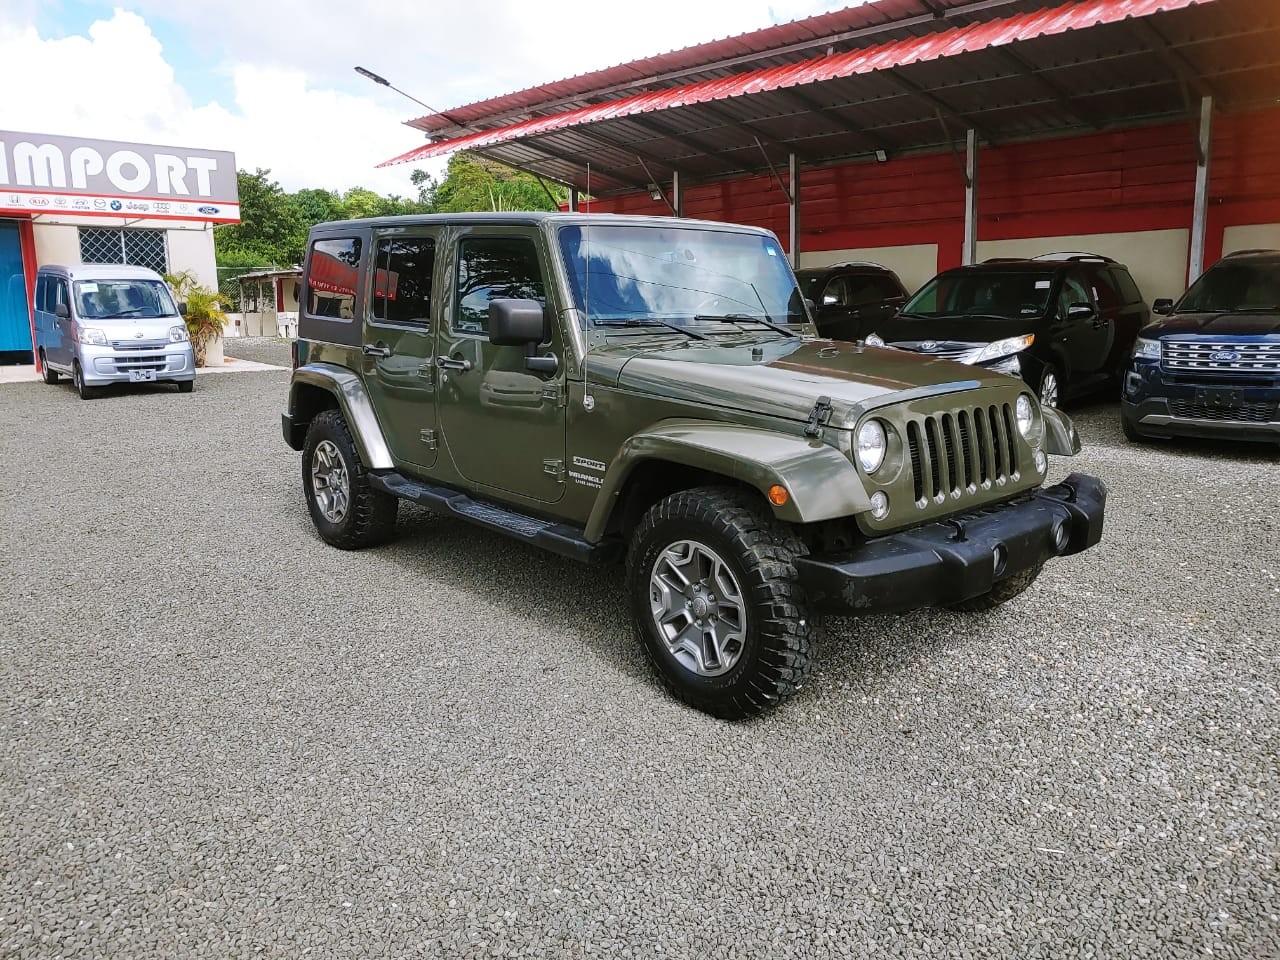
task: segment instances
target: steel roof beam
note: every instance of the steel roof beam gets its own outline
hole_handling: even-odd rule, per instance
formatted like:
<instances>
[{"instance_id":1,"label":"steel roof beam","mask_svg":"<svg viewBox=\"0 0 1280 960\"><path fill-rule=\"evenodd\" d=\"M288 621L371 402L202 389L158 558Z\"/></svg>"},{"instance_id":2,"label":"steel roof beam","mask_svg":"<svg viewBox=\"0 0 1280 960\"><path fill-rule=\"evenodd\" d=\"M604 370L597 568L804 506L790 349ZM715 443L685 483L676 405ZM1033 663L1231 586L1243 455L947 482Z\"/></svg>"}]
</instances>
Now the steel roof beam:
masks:
<instances>
[{"instance_id":1,"label":"steel roof beam","mask_svg":"<svg viewBox=\"0 0 1280 960\"><path fill-rule=\"evenodd\" d=\"M1213 89L1183 55L1172 46L1168 41L1154 26L1142 19L1136 19L1124 22L1131 34L1135 34L1143 42L1147 49L1156 54L1177 77L1179 81L1191 87L1201 97L1217 95Z\"/></svg>"},{"instance_id":2,"label":"steel roof beam","mask_svg":"<svg viewBox=\"0 0 1280 960\"><path fill-rule=\"evenodd\" d=\"M990 143L994 143L996 139L989 129L956 110L931 92L900 75L896 68L891 67L879 73L909 95L927 104L935 111L955 122L974 130Z\"/></svg>"},{"instance_id":3,"label":"steel roof beam","mask_svg":"<svg viewBox=\"0 0 1280 960\"><path fill-rule=\"evenodd\" d=\"M781 141L760 129L757 123L737 119L722 108L710 103L703 103L698 105L698 109L719 119L724 123L749 135L758 140L762 140L773 146L795 153L803 160L807 162L813 162L815 158L811 154L789 141Z\"/></svg>"},{"instance_id":4,"label":"steel roof beam","mask_svg":"<svg viewBox=\"0 0 1280 960\"><path fill-rule=\"evenodd\" d=\"M835 109L825 107L806 95L799 92L794 88L784 88L773 92L781 95L802 109L825 118L847 133L863 138L871 142L876 148L891 152L896 146L879 136L869 129L859 126L840 115ZM857 104L850 104L851 108Z\"/></svg>"},{"instance_id":5,"label":"steel roof beam","mask_svg":"<svg viewBox=\"0 0 1280 960\"><path fill-rule=\"evenodd\" d=\"M1098 129L1101 125L1097 118L1083 110L1078 103L1055 83L1045 77L1025 60L1013 49L1006 47L992 47L990 51L1009 64L1021 75L1041 87L1061 107L1078 121L1084 125Z\"/></svg>"},{"instance_id":6,"label":"steel roof beam","mask_svg":"<svg viewBox=\"0 0 1280 960\"><path fill-rule=\"evenodd\" d=\"M544 154L556 160L562 161L577 169L585 171L587 164L583 158L577 155L567 153L541 143L534 143L528 138L504 144L498 144L475 151L484 155L489 151L505 146L521 147ZM640 189L647 189L647 183L608 168L603 168L593 165L596 171L613 180ZM490 157L517 169L522 169L519 165L495 155ZM532 170L525 170L522 172L537 173Z\"/></svg>"}]
</instances>

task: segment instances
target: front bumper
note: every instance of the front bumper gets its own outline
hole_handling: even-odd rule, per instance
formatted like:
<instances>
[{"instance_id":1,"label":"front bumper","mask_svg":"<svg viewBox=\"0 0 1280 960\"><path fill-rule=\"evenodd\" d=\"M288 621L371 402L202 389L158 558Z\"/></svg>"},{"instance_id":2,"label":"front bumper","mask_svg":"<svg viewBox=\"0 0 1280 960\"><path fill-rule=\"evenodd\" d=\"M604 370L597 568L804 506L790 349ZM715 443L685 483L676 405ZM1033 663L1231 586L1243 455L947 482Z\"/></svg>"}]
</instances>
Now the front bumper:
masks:
<instances>
[{"instance_id":1,"label":"front bumper","mask_svg":"<svg viewBox=\"0 0 1280 960\"><path fill-rule=\"evenodd\" d=\"M1120 413L1126 423L1139 434L1156 437L1225 438L1280 443L1280 378L1268 379L1267 375L1242 380L1220 377L1167 374L1158 362L1133 361L1126 375Z\"/></svg>"},{"instance_id":2,"label":"front bumper","mask_svg":"<svg viewBox=\"0 0 1280 960\"><path fill-rule=\"evenodd\" d=\"M86 384L96 385L133 382L133 370L152 371L155 381L181 381L195 379L194 353L189 342L173 342L160 346L131 349L121 349L110 345L78 344L78 355Z\"/></svg>"},{"instance_id":3,"label":"front bumper","mask_svg":"<svg viewBox=\"0 0 1280 960\"><path fill-rule=\"evenodd\" d=\"M1059 484L992 508L871 540L848 552L836 555L810 555L795 561L807 597L822 611L842 613L883 613L954 604L989 592L998 581L1037 567L1054 557L1080 553L1101 540L1107 490L1102 480L1083 474L1072 474Z\"/></svg>"}]
</instances>

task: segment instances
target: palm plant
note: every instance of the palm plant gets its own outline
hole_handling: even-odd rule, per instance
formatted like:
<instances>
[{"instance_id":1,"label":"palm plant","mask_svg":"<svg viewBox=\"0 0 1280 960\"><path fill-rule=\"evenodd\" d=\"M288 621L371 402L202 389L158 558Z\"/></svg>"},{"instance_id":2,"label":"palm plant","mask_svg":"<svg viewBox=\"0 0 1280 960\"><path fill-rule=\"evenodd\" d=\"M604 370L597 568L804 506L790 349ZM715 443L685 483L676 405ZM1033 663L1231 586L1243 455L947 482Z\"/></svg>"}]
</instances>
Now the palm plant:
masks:
<instances>
[{"instance_id":1,"label":"palm plant","mask_svg":"<svg viewBox=\"0 0 1280 960\"><path fill-rule=\"evenodd\" d=\"M177 300L186 303L185 321L193 347L197 365L205 366L208 345L222 335L227 320L225 309L232 306L230 299L221 293L199 284L197 279L188 269L175 274L165 274L165 280L172 289Z\"/></svg>"}]
</instances>

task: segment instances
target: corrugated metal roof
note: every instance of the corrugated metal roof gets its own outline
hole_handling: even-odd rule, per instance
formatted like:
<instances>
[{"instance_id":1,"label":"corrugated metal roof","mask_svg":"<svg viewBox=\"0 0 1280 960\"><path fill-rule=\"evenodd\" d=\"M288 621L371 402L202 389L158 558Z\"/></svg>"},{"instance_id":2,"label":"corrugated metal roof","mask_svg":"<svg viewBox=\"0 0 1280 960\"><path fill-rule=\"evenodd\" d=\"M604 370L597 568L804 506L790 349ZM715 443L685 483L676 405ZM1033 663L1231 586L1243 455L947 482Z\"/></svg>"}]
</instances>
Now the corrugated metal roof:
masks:
<instances>
[{"instance_id":1,"label":"corrugated metal roof","mask_svg":"<svg viewBox=\"0 0 1280 960\"><path fill-rule=\"evenodd\" d=\"M1048 9L1036 10L873 46L628 96L563 112L534 117L505 126L475 132L418 147L388 161L380 166L416 161L463 149L481 149L571 128L603 123L738 97L755 96L937 61L1018 43L1188 8L1216 0L1083 0Z\"/></svg>"}]
</instances>

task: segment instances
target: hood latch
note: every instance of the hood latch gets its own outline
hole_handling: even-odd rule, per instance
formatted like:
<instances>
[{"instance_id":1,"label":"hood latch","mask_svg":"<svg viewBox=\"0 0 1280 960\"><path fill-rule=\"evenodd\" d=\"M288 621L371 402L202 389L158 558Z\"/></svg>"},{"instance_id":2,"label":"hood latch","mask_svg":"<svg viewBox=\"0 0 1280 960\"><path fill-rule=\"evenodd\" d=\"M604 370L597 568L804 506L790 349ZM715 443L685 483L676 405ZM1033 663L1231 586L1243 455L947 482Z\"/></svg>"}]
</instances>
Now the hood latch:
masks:
<instances>
[{"instance_id":1,"label":"hood latch","mask_svg":"<svg viewBox=\"0 0 1280 960\"><path fill-rule=\"evenodd\" d=\"M805 436L816 438L822 436L822 429L829 421L832 412L831 399L826 396L821 396L816 401L810 412L804 431Z\"/></svg>"}]
</instances>

